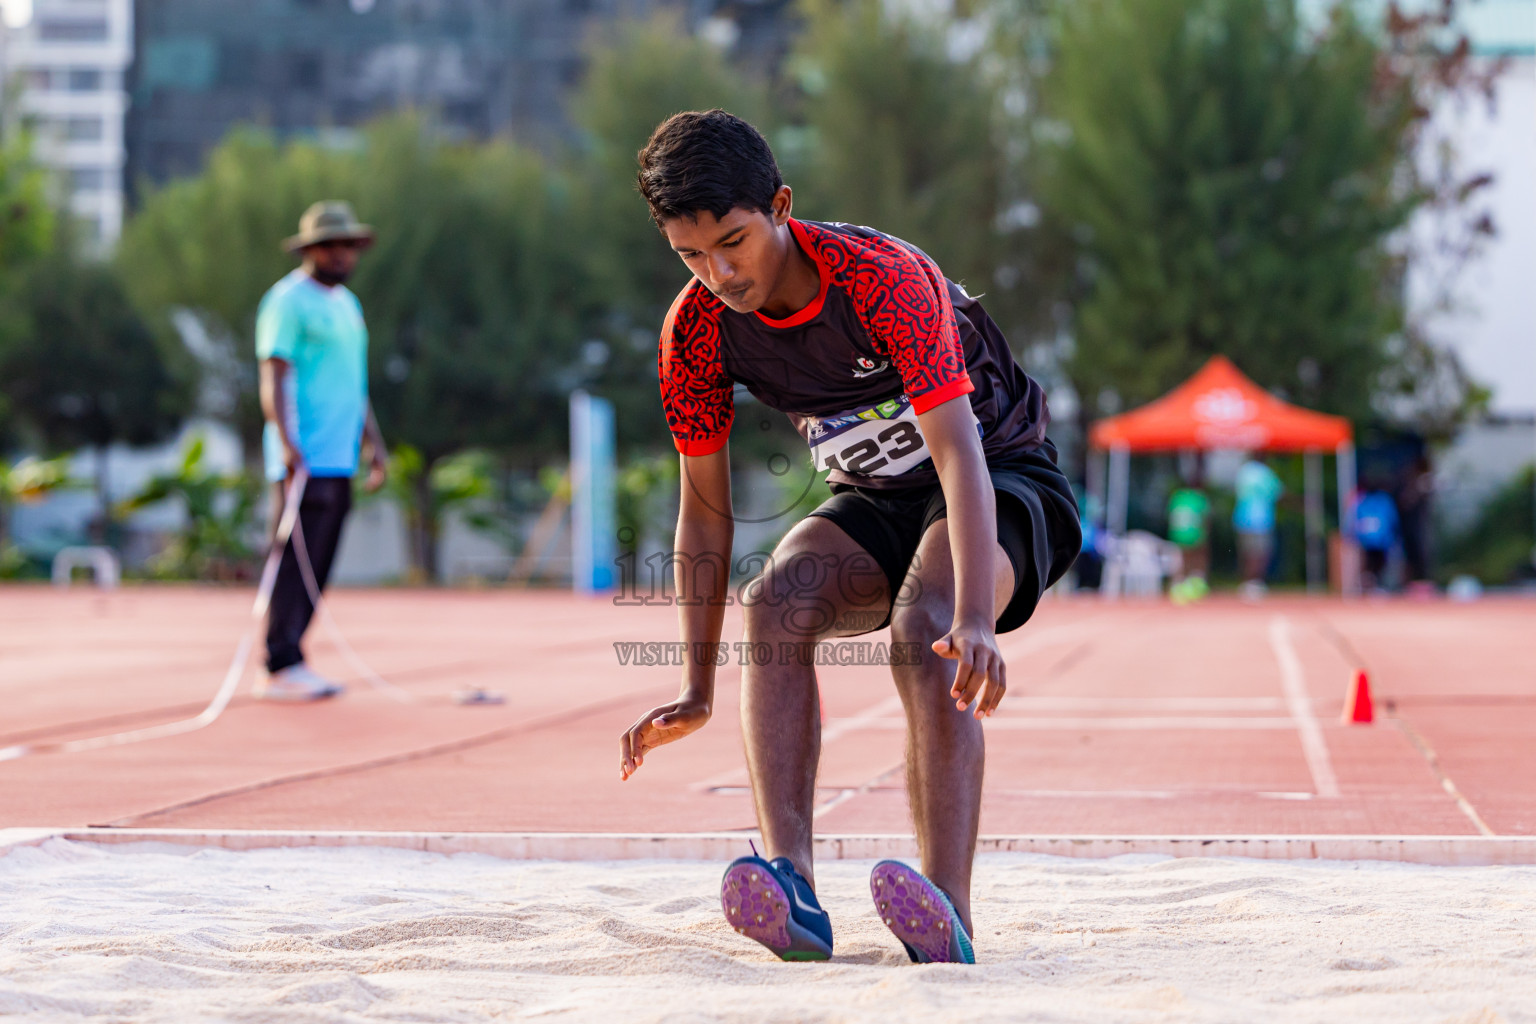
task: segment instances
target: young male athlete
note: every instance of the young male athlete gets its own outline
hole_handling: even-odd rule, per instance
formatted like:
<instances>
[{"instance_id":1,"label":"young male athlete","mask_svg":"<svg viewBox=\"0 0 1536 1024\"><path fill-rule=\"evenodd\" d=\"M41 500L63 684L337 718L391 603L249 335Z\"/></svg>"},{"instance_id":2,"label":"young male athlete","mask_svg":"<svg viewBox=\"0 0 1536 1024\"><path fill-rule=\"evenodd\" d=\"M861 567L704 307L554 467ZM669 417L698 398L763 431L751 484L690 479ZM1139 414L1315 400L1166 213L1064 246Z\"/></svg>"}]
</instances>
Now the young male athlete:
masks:
<instances>
[{"instance_id":1,"label":"young male athlete","mask_svg":"<svg viewBox=\"0 0 1536 1024\"><path fill-rule=\"evenodd\" d=\"M834 495L789 531L743 596L745 640L773 654L743 667L741 705L747 760L765 855L739 858L725 873L721 902L729 924L787 960L827 959L833 951L831 924L813 892L812 813L820 740L817 683L809 648L819 640L891 626L892 649L918 652L891 665L908 721L907 782L923 873L891 860L876 865L870 883L878 911L914 961L972 961L970 886L983 776L983 720L1005 695L1006 673L995 635L1021 626L1079 551L1080 531L1074 500L1045 433L1048 412L1042 390L1017 366L1002 335L979 304L913 245L869 228L792 219L792 198L765 140L751 125L721 110L677 114L659 126L640 155L639 187L659 228L694 276L672 305L661 334L659 364L661 400L683 467L676 545L682 638L691 652L678 699L647 712L621 737L621 777L629 779L652 749L691 734L710 718L733 532L727 447L734 383L792 418Z\"/></svg>"}]
</instances>

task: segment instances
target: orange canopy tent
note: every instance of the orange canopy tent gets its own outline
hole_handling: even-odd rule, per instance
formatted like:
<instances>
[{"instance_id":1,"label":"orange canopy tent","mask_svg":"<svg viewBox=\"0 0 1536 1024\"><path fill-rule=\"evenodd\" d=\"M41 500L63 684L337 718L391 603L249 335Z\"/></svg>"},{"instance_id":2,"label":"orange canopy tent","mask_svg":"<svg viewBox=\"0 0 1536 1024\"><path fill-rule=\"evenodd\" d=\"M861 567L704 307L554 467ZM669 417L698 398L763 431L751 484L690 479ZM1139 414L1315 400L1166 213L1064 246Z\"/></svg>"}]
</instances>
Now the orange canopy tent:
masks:
<instances>
[{"instance_id":1,"label":"orange canopy tent","mask_svg":"<svg viewBox=\"0 0 1536 1024\"><path fill-rule=\"evenodd\" d=\"M1235 449L1253 452L1306 452L1306 509L1309 540L1320 540L1322 532L1322 480L1321 453L1331 450L1338 454L1341 534L1349 538L1354 484L1353 432L1348 420L1294 406L1266 392L1238 370L1230 360L1220 355L1212 357L1195 375L1162 398L1134 410L1095 422L1090 431L1090 447L1110 452L1107 507L1110 533L1124 533L1129 500L1129 458L1131 454L1185 450ZM1321 574L1321 551L1309 541L1308 580L1315 582Z\"/></svg>"},{"instance_id":2,"label":"orange canopy tent","mask_svg":"<svg viewBox=\"0 0 1536 1024\"><path fill-rule=\"evenodd\" d=\"M1090 441L1094 448L1109 449L1122 446L1135 453L1189 449L1235 449L1272 452L1327 451L1352 443L1352 429L1349 420L1296 407L1266 392L1239 371L1227 358L1218 355L1210 359L1194 376L1162 398L1129 412L1098 421L1091 429Z\"/></svg>"}]
</instances>

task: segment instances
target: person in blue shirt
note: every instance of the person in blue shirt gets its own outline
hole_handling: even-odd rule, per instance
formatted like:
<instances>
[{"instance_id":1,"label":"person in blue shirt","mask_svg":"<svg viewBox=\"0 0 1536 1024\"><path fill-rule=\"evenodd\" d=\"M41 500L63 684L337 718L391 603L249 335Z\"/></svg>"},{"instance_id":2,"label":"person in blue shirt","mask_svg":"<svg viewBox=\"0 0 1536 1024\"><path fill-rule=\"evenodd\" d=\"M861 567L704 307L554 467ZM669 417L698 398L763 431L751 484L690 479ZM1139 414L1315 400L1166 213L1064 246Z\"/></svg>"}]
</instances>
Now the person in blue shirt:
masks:
<instances>
[{"instance_id":1,"label":"person in blue shirt","mask_svg":"<svg viewBox=\"0 0 1536 1024\"><path fill-rule=\"evenodd\" d=\"M374 241L371 227L358 223L348 203L325 201L313 204L301 217L299 233L284 242L285 249L300 256L303 263L268 290L258 308L256 338L262 408L266 422L263 441L266 475L274 490L274 525L281 519L288 481L302 468L309 478L300 502L298 524L317 587L325 587L351 502L352 484L364 440L371 455L367 489L377 491L387 474L386 449L369 402L367 372L367 331L359 301L344 284L356 267L360 252ZM291 539L281 558L268 616L266 674L254 691L260 700L313 701L340 694L342 687L309 669L300 645L314 609Z\"/></svg>"},{"instance_id":2,"label":"person in blue shirt","mask_svg":"<svg viewBox=\"0 0 1536 1024\"><path fill-rule=\"evenodd\" d=\"M1265 463L1250 458L1239 468L1234 485L1236 501L1234 509L1233 524L1236 531L1240 566L1244 581L1241 592L1245 598L1254 599L1262 596L1266 588L1266 579L1273 552L1275 521L1275 505L1285 489L1277 476Z\"/></svg>"},{"instance_id":3,"label":"person in blue shirt","mask_svg":"<svg viewBox=\"0 0 1536 1024\"><path fill-rule=\"evenodd\" d=\"M1363 554L1364 585L1367 590L1382 591L1389 556L1399 537L1400 521L1397 505L1391 494L1380 488L1368 491L1357 503L1355 515L1355 527L1356 537Z\"/></svg>"}]
</instances>

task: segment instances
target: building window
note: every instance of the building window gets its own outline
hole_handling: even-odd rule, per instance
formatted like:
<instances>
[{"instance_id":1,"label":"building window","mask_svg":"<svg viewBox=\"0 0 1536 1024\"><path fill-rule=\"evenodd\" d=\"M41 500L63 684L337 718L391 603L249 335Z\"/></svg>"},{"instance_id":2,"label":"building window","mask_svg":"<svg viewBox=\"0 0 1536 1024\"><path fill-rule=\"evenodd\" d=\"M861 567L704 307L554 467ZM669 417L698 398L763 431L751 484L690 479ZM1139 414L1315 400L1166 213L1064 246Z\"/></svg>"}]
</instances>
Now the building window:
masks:
<instances>
[{"instance_id":1,"label":"building window","mask_svg":"<svg viewBox=\"0 0 1536 1024\"><path fill-rule=\"evenodd\" d=\"M68 170L69 189L72 193L102 191L106 186L106 173L104 169L99 167L75 167Z\"/></svg>"},{"instance_id":2,"label":"building window","mask_svg":"<svg viewBox=\"0 0 1536 1024\"><path fill-rule=\"evenodd\" d=\"M228 89L245 89L255 87L257 83L257 72L261 65L260 54L254 43L246 40L221 40L218 45L217 70L218 86Z\"/></svg>"},{"instance_id":3,"label":"building window","mask_svg":"<svg viewBox=\"0 0 1536 1024\"><path fill-rule=\"evenodd\" d=\"M288 74L289 84L292 88L304 90L314 90L320 88L322 76L320 55L316 53L303 51L289 54Z\"/></svg>"},{"instance_id":4,"label":"building window","mask_svg":"<svg viewBox=\"0 0 1536 1024\"><path fill-rule=\"evenodd\" d=\"M102 91L103 86L103 74L101 70L92 68L70 68L67 76L68 88L69 92L85 93Z\"/></svg>"},{"instance_id":5,"label":"building window","mask_svg":"<svg viewBox=\"0 0 1536 1024\"><path fill-rule=\"evenodd\" d=\"M66 140L72 142L90 142L101 141L104 137L104 124L101 117L71 117L63 120L63 135Z\"/></svg>"},{"instance_id":6,"label":"building window","mask_svg":"<svg viewBox=\"0 0 1536 1024\"><path fill-rule=\"evenodd\" d=\"M48 68L34 68L27 70L25 77L26 87L31 90L41 92L49 91L51 87L51 74Z\"/></svg>"},{"instance_id":7,"label":"building window","mask_svg":"<svg viewBox=\"0 0 1536 1024\"><path fill-rule=\"evenodd\" d=\"M37 29L38 39L47 42L101 42L109 40L109 25L105 18L50 18L39 20Z\"/></svg>"}]
</instances>

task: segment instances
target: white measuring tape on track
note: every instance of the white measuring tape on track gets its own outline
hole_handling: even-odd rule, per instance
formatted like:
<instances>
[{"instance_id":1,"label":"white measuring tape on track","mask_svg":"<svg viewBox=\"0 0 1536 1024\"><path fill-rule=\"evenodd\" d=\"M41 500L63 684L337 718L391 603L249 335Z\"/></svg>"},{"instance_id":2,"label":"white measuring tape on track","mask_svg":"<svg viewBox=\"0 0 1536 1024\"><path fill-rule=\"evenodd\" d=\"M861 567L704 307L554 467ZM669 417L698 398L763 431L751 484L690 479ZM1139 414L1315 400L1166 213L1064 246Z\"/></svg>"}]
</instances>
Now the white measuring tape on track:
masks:
<instances>
[{"instance_id":1,"label":"white measuring tape on track","mask_svg":"<svg viewBox=\"0 0 1536 1024\"><path fill-rule=\"evenodd\" d=\"M296 522L293 529L292 540L299 569L313 606L321 618L333 641L354 670L376 689L403 703L421 703L420 697L384 679L351 646L330 612L328 604L324 601L307 552L301 524ZM492 705L504 703L504 697L501 693L477 687L470 687L456 692L453 698L455 703L462 705Z\"/></svg>"},{"instance_id":2,"label":"white measuring tape on track","mask_svg":"<svg viewBox=\"0 0 1536 1024\"><path fill-rule=\"evenodd\" d=\"M194 717L150 727L75 740L21 744L0 748L0 762L46 753L69 753L112 747L168 737L200 730L215 722L227 708L242 679L255 640L268 610L282 556L291 539L303 582L314 607L347 661L370 685L405 703L417 702L420 698L380 677L349 645L325 605L308 555L299 518L300 505L309 477L302 468L291 478L275 537L263 568L249 623L218 690L205 708ZM468 690L456 697L460 704L499 704L501 696L485 690Z\"/></svg>"},{"instance_id":3,"label":"white measuring tape on track","mask_svg":"<svg viewBox=\"0 0 1536 1024\"><path fill-rule=\"evenodd\" d=\"M0 749L0 762L45 753L69 753L135 743L199 730L215 722L227 707L243 675L253 642L268 609L282 554L298 525L298 509L308 478L307 472L301 469L291 480L276 534L264 566L251 615L252 621L241 639L221 685L208 705L197 716L151 727L70 741L20 744Z\"/></svg>"},{"instance_id":4,"label":"white measuring tape on track","mask_svg":"<svg viewBox=\"0 0 1536 1024\"><path fill-rule=\"evenodd\" d=\"M291 539L302 578L313 607L324 623L332 639L350 665L373 687L404 703L416 702L418 698L413 694L384 679L364 661L346 639L330 613L328 605L323 600L304 539L302 525L295 521Z\"/></svg>"}]
</instances>

